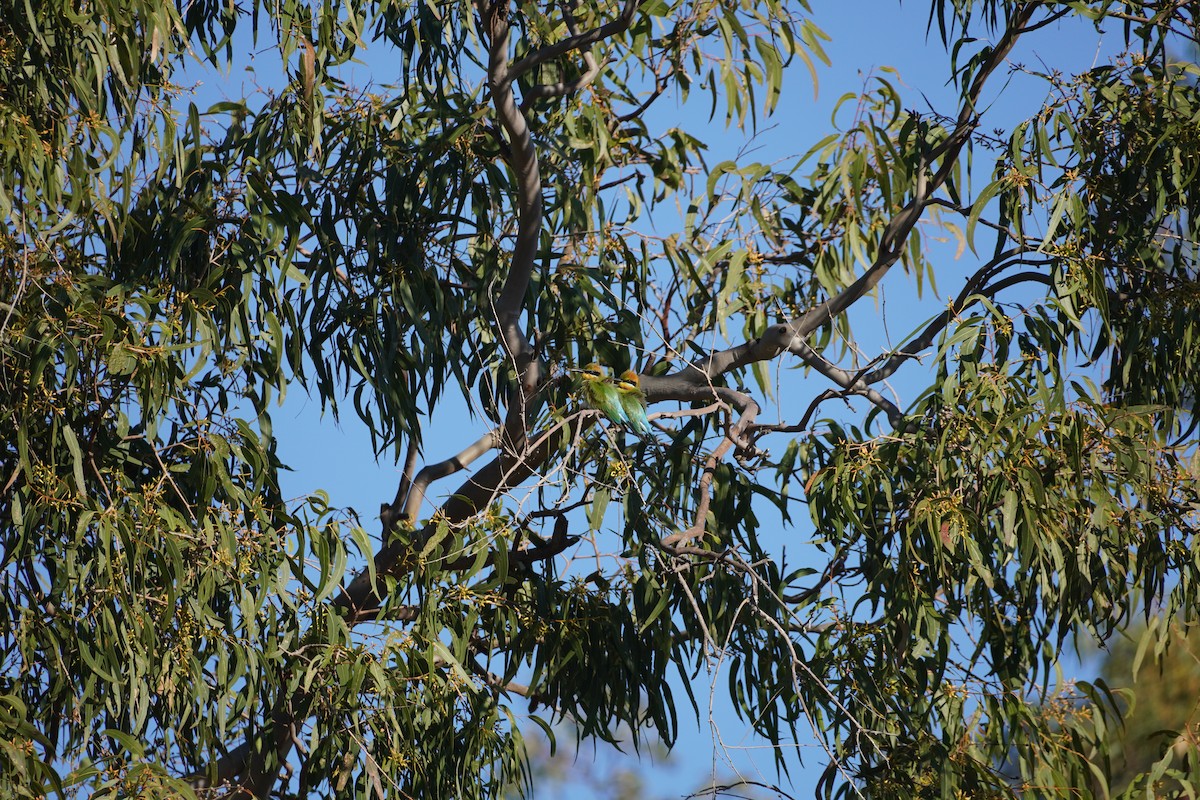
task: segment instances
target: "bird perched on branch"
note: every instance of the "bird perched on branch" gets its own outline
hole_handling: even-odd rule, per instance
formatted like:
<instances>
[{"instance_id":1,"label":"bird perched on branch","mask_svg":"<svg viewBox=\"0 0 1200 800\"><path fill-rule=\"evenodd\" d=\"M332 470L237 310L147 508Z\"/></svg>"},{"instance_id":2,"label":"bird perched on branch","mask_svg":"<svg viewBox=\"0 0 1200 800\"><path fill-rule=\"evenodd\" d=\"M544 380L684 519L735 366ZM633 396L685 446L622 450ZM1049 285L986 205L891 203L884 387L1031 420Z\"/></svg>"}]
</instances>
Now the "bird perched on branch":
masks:
<instances>
[{"instance_id":1,"label":"bird perched on branch","mask_svg":"<svg viewBox=\"0 0 1200 800\"><path fill-rule=\"evenodd\" d=\"M622 409L625 413L631 427L639 436L650 432L650 426L647 415L647 406L644 395L640 388L638 373L632 370L627 370L616 380L616 387Z\"/></svg>"},{"instance_id":2,"label":"bird perched on branch","mask_svg":"<svg viewBox=\"0 0 1200 800\"><path fill-rule=\"evenodd\" d=\"M582 386L586 402L592 407L600 411L611 421L620 424L629 424L629 418L623 406L617 388L599 365L594 363L588 365L580 371Z\"/></svg>"}]
</instances>

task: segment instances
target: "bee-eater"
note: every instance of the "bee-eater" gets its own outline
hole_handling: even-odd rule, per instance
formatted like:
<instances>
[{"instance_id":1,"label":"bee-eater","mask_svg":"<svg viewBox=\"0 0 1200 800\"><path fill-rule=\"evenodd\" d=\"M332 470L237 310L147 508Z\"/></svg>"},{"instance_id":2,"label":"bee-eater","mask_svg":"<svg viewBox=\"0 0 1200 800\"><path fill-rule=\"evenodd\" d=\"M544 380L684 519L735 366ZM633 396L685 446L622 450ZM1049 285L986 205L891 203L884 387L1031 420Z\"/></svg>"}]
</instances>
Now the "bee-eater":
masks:
<instances>
[{"instance_id":1,"label":"bee-eater","mask_svg":"<svg viewBox=\"0 0 1200 800\"><path fill-rule=\"evenodd\" d=\"M630 425L638 435L644 435L650 431L650 426L647 416L647 408L644 394L640 390L638 374L632 370L627 370L616 380L616 386L621 406L627 417Z\"/></svg>"},{"instance_id":2,"label":"bee-eater","mask_svg":"<svg viewBox=\"0 0 1200 800\"><path fill-rule=\"evenodd\" d=\"M628 423L629 419L622 405L617 389L603 371L599 365L593 363L581 370L580 375L583 382L582 386L586 401L592 407L600 411L613 422L620 424Z\"/></svg>"}]
</instances>

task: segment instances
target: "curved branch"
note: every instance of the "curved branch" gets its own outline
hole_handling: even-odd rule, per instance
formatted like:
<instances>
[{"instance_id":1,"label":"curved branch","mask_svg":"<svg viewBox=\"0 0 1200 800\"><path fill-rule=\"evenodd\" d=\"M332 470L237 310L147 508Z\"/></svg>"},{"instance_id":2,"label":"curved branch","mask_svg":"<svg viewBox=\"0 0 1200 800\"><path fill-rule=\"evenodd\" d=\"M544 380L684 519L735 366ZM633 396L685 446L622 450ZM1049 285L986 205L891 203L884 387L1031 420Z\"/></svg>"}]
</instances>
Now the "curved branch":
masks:
<instances>
[{"instance_id":1,"label":"curved branch","mask_svg":"<svg viewBox=\"0 0 1200 800\"><path fill-rule=\"evenodd\" d=\"M403 512L403 518L409 520L416 519L420 508L426 497L426 490L430 484L434 482L464 469L487 452L497 447L500 442L500 430L492 429L459 453L435 464L427 465L418 473L408 493Z\"/></svg>"},{"instance_id":2,"label":"curved branch","mask_svg":"<svg viewBox=\"0 0 1200 800\"><path fill-rule=\"evenodd\" d=\"M561 96L574 93L592 83L599 73L603 65L607 63L607 58L602 62L597 62L593 54L587 48L582 51L582 58L586 68L581 76L570 82L559 82L552 84L542 84L534 86L523 92L521 109L528 108L534 100L546 97ZM570 8L575 4L573 0L563 4L563 14L565 25L572 36L577 35L574 18Z\"/></svg>"},{"instance_id":3,"label":"curved branch","mask_svg":"<svg viewBox=\"0 0 1200 800\"><path fill-rule=\"evenodd\" d=\"M935 338L949 323L952 318L963 311L971 298L980 297L992 298L999 292L1011 286L1026 282L1037 282L1051 285L1050 277L1040 273L1027 271L1008 277L975 292L974 281L969 281L955 301L932 321L919 336L894 353L879 367L863 374L860 380L866 384L873 384L892 376L904 362L913 358L932 345ZM1046 264L1046 260L1024 259L1014 259L1004 266L1018 264L1033 265Z\"/></svg>"},{"instance_id":4,"label":"curved branch","mask_svg":"<svg viewBox=\"0 0 1200 800\"><path fill-rule=\"evenodd\" d=\"M503 449L498 456L461 484L438 510L433 519L409 540L395 539L385 544L375 556L374 569L376 576L391 575L411 551L418 550L435 535L440 524L448 523L452 525L462 523L492 502L498 494L528 478L544 463L557 446L566 429L560 426L554 434L540 437L531 444L520 458ZM379 613L384 601L381 587L368 570L363 570L352 579L334 601L334 606L344 611L350 625L372 619Z\"/></svg>"},{"instance_id":5,"label":"curved branch","mask_svg":"<svg viewBox=\"0 0 1200 800\"><path fill-rule=\"evenodd\" d=\"M488 82L497 116L511 146L508 162L514 174L517 190L518 228L508 275L494 307L499 337L513 363L520 387L510 406L505 425L506 445L519 451L525 439L529 403L540 380L540 371L531 346L519 323L535 262L543 215L543 201L539 162L527 121L515 102L511 85L519 73L509 67L509 26L507 0L491 3L487 0L476 0L476 5L490 37L489 45Z\"/></svg>"},{"instance_id":6,"label":"curved branch","mask_svg":"<svg viewBox=\"0 0 1200 800\"><path fill-rule=\"evenodd\" d=\"M781 594L781 598L784 602L798 606L803 606L814 600L824 589L843 574L849 551L847 546L843 545L836 550L834 557L826 566L816 582L810 587L805 588L794 594Z\"/></svg>"},{"instance_id":7,"label":"curved branch","mask_svg":"<svg viewBox=\"0 0 1200 800\"><path fill-rule=\"evenodd\" d=\"M512 64L508 71L509 80L514 80L538 66L549 61L616 35L627 29L632 22L634 15L644 0L625 0L624 6L617 18L598 27L531 52L523 58ZM486 0L476 0L481 3Z\"/></svg>"},{"instance_id":8,"label":"curved branch","mask_svg":"<svg viewBox=\"0 0 1200 800\"><path fill-rule=\"evenodd\" d=\"M598 75L601 69L608 61L597 62L591 54L587 53L584 58L587 69L581 76L572 81L566 82L557 82L553 84L541 84L531 87L523 93L521 108L528 108L534 100L550 97L562 96L573 93L591 84Z\"/></svg>"},{"instance_id":9,"label":"curved branch","mask_svg":"<svg viewBox=\"0 0 1200 800\"><path fill-rule=\"evenodd\" d=\"M615 119L615 123L619 124L634 119L639 119L654 102L665 93L668 87L668 83L663 78L657 78L654 89L640 105L629 113L620 116Z\"/></svg>"},{"instance_id":10,"label":"curved branch","mask_svg":"<svg viewBox=\"0 0 1200 800\"><path fill-rule=\"evenodd\" d=\"M899 427L903 420L903 414L896 405L886 398L877 390L869 386L863 379L851 372L836 366L802 340L794 340L790 350L823 375L842 388L845 394L861 395L885 412L893 428Z\"/></svg>"},{"instance_id":11,"label":"curved branch","mask_svg":"<svg viewBox=\"0 0 1200 800\"><path fill-rule=\"evenodd\" d=\"M1029 243L1030 237L1020 237L1013 230L990 220L981 217L977 219L977 223L995 231L1014 243L1020 245L1022 238ZM965 218L970 219L972 209L968 206L963 206L945 198L935 197L930 199L927 205L942 207L955 212ZM1027 249L1037 249L1035 243Z\"/></svg>"},{"instance_id":12,"label":"curved branch","mask_svg":"<svg viewBox=\"0 0 1200 800\"><path fill-rule=\"evenodd\" d=\"M946 139L930 152L919 155L917 180L911 201L891 219L880 238L877 254L871 266L849 286L798 317L770 327L758 338L718 352L669 376L646 382L645 389L649 399L670 399L706 387L714 377L759 361L771 360L788 351L795 352L798 342L831 321L872 290L898 261L909 236L935 192L945 183L977 122L976 108L986 81L1011 51L1038 6L1030 3L1017 13L999 41L988 53L963 100L955 126ZM928 173L930 161L941 158L941 165L931 177Z\"/></svg>"},{"instance_id":13,"label":"curved branch","mask_svg":"<svg viewBox=\"0 0 1200 800\"><path fill-rule=\"evenodd\" d=\"M527 569L537 562L549 560L563 552L579 540L579 535L568 535L568 521L565 514L560 514L550 539L545 540L529 535L536 543L533 547L523 550L518 549L519 540L514 542L513 547L508 554L508 562ZM450 570L460 570L467 569L475 565L476 559L474 555L467 555L446 564L444 568ZM484 559L484 566L492 566L495 562L494 550Z\"/></svg>"},{"instance_id":14,"label":"curved branch","mask_svg":"<svg viewBox=\"0 0 1200 800\"><path fill-rule=\"evenodd\" d=\"M722 391L727 396L736 398L738 406L742 413L737 423L728 428L723 440L707 459L698 486L699 499L692 524L688 529L669 535L662 540L661 545L668 550L672 550L704 534L706 526L706 517L711 504L712 488L716 467L732 447L736 447L740 450L746 448L743 435L746 429L752 426L759 410L759 406L754 400L744 393L722 387L713 387L713 392Z\"/></svg>"},{"instance_id":15,"label":"curved branch","mask_svg":"<svg viewBox=\"0 0 1200 800\"><path fill-rule=\"evenodd\" d=\"M531 402L541 381L541 370L529 341L519 322L535 263L543 216L543 201L539 162L527 120L513 95L513 83L522 75L541 64L620 33L629 27L642 0L627 0L617 18L598 27L537 50L514 63L509 63L509 41L508 0L476 0L476 7L489 37L488 84L498 119L507 136L511 152L508 161L516 179L518 227L509 273L495 305L495 312L499 334L518 378L519 389L509 408L504 428L506 446L517 452L524 448ZM589 71L578 81L593 80L600 68L589 53L584 56ZM547 94L570 91L570 84L542 89ZM574 29L569 10L565 13L569 30Z\"/></svg>"},{"instance_id":16,"label":"curved branch","mask_svg":"<svg viewBox=\"0 0 1200 800\"><path fill-rule=\"evenodd\" d=\"M906 361L916 357L929 347L954 316L962 312L974 298L986 297L991 298L1004 289L1021 283L1036 282L1051 285L1051 278L1041 273L1027 271L1007 277L977 291L979 283L1003 269L1017 264L1040 265L1049 262L1037 259L1011 258L1017 251L1011 251L985 265L969 279L957 298L925 328L919 336L888 357L881 366L872 370L864 369L853 372L837 367L802 341L793 342L790 349L812 367L846 391L840 392L827 390L815 398L799 424L792 428L803 431L816 407L826 400L851 394L863 396L886 413L893 427L899 427L904 416L898 407L870 386L891 376Z\"/></svg>"},{"instance_id":17,"label":"curved branch","mask_svg":"<svg viewBox=\"0 0 1200 800\"><path fill-rule=\"evenodd\" d=\"M405 516L402 512L404 502L410 492L420 452L417 436L412 436L409 440L402 474L393 502L381 504L380 515L385 540L391 532L393 532L400 521L411 522L413 516Z\"/></svg>"},{"instance_id":18,"label":"curved branch","mask_svg":"<svg viewBox=\"0 0 1200 800\"><path fill-rule=\"evenodd\" d=\"M843 388L845 392L825 391L814 400L796 429L803 430L816 407L825 400L849 394L862 395L885 412L894 428L898 428L904 419L898 407L870 386L891 376L905 361L915 358L932 344L938 333L942 331L953 317L960 313L976 298L991 298L1004 289L1026 282L1034 282L1052 285L1051 278L1041 273L1027 271L1009 276L977 291L976 287L980 281L1006 267L1017 264L1036 265L1049 263L1045 260L1014 258L998 267L996 258L974 274L954 301L926 327L919 336L888 357L880 367L869 371L864 369L854 373L834 365L804 342L794 342L791 349L819 372Z\"/></svg>"}]
</instances>

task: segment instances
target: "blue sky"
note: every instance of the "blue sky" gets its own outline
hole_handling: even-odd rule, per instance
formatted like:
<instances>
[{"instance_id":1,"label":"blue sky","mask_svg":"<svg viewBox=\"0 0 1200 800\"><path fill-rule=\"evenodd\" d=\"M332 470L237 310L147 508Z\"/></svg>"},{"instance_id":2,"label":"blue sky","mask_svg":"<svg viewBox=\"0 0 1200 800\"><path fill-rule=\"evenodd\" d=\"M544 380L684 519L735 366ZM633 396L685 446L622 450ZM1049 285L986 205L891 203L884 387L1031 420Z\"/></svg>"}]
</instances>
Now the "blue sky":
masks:
<instances>
[{"instance_id":1,"label":"blue sky","mask_svg":"<svg viewBox=\"0 0 1200 800\"><path fill-rule=\"evenodd\" d=\"M752 143L754 160L786 163L833 130L829 117L838 99L847 92L860 92L870 77L892 67L910 110L927 111L926 97L938 110L954 110L956 91L947 82L950 61L935 33L926 39L928 4L886 0L814 1L812 18L833 40L824 44L833 66L820 68L817 96L807 69L797 61L789 70L775 117L760 121L761 133ZM320 413L319 403L295 389L273 416L281 459L295 470L286 477L285 493L298 497L321 488L329 494L332 505L357 509L367 531L378 537L377 508L393 496L401 471L393 463L376 463L366 430L352 413L344 414L339 424ZM670 765L642 765L649 785L660 797L679 797L713 778L726 778L735 773L754 781L777 782L769 745L748 734L729 706L725 677L718 667L712 676L701 675L694 687L702 717L694 726L681 707L682 733ZM1088 25L1072 21L1037 32L1011 58L1037 70L1045 64L1077 72L1104 61L1121 45L1119 30L1103 37ZM665 102L654 112L663 125L677 125L709 143L709 166L748 146L742 131L726 129L721 113L710 123L708 96L698 91L687 104ZM462 424L432 426L426 444L426 459L436 461L456 452L485 432L482 419L468 424L466 407L450 401L438 409L439 418L462 419ZM210 72L201 77L200 104L246 94L254 85L269 86L279 72L270 52L262 53L254 75L237 68L220 80ZM993 125L1010 126L1040 105L1046 86L1019 73L987 113ZM887 288L880 304L865 303L858 328L883 346L891 334L906 334L913 324L906 322L890 332L883 327L886 305L915 302L910 284L900 279L901 286ZM827 758L814 739L798 744L789 790L797 797L809 796ZM936 247L943 291L958 291L956 277L972 271L976 263L969 253L956 259L953 243ZM368 53L365 64L355 67L348 80L360 84L373 77L378 83L393 80L386 53ZM912 400L925 383L919 371L892 384L903 405ZM681 225L666 209L656 212L655 225L663 233ZM801 542L808 532L802 522L800 529L777 533ZM801 381L800 371L780 372L785 381ZM450 490L452 486L436 485L432 497ZM939 308L943 300L925 298L931 309ZM579 758L591 759L589 748Z\"/></svg>"}]
</instances>

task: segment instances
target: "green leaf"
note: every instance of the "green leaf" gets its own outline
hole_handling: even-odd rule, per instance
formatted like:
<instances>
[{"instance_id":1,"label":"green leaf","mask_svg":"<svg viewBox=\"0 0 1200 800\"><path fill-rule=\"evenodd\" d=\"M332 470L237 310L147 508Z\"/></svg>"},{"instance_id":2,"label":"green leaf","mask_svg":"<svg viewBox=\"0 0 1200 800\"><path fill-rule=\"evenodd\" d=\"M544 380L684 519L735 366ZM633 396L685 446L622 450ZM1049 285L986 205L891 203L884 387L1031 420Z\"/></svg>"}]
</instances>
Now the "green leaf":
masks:
<instances>
[{"instance_id":1,"label":"green leaf","mask_svg":"<svg viewBox=\"0 0 1200 800\"><path fill-rule=\"evenodd\" d=\"M588 509L588 522L590 530L597 531L601 529L604 517L611 498L610 492L607 487L599 487L594 490L591 502Z\"/></svg>"},{"instance_id":2,"label":"green leaf","mask_svg":"<svg viewBox=\"0 0 1200 800\"><path fill-rule=\"evenodd\" d=\"M82 451L74 430L67 424L62 424L60 428L64 442L69 450L72 462L72 468L78 496L86 496L87 488L84 476Z\"/></svg>"}]
</instances>

